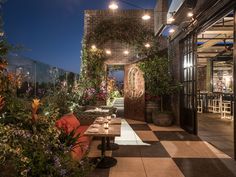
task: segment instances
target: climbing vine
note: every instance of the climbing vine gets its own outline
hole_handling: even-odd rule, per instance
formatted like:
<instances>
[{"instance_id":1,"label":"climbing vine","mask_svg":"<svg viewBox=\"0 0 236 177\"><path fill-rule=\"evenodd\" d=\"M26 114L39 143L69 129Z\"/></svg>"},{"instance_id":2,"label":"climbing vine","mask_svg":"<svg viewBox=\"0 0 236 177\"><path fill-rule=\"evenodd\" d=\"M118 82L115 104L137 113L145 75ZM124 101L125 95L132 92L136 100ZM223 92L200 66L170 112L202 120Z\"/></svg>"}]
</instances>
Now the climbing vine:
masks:
<instances>
[{"instance_id":1,"label":"climbing vine","mask_svg":"<svg viewBox=\"0 0 236 177\"><path fill-rule=\"evenodd\" d=\"M141 23L138 19L130 18L116 17L111 18L103 20L96 26L96 28L85 36L83 43L82 56L82 64L81 77L80 81L82 88L86 89L89 88L94 88L98 93L105 75L105 71L104 73L105 68L104 63L107 58L104 51L104 45L108 42L118 42L132 46L137 52L137 56L142 59L148 58L153 55L158 51L158 45L155 39L154 32ZM147 49L144 45L147 43L149 43L151 47ZM91 48L92 45L96 45L96 48Z\"/></svg>"}]
</instances>

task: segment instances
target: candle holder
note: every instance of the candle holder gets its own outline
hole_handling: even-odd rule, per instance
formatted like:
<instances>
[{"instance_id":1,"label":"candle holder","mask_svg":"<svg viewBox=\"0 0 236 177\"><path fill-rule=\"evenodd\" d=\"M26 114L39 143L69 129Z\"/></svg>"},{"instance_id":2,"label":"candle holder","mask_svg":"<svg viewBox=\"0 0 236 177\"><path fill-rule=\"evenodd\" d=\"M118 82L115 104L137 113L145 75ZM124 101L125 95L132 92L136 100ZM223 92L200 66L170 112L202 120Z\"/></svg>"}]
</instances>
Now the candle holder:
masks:
<instances>
[{"instance_id":1,"label":"candle holder","mask_svg":"<svg viewBox=\"0 0 236 177\"><path fill-rule=\"evenodd\" d=\"M109 129L109 125L108 122L104 122L104 127L103 125L104 129Z\"/></svg>"},{"instance_id":2,"label":"candle holder","mask_svg":"<svg viewBox=\"0 0 236 177\"><path fill-rule=\"evenodd\" d=\"M106 117L108 121L111 121L111 116L108 116Z\"/></svg>"}]
</instances>

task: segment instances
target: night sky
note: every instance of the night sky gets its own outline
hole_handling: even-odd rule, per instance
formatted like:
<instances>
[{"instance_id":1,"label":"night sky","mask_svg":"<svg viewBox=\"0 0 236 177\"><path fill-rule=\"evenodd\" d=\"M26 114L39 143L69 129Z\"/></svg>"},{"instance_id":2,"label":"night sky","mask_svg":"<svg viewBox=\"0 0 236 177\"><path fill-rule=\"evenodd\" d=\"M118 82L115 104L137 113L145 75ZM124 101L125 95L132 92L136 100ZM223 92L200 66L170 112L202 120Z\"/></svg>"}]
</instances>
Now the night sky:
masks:
<instances>
[{"instance_id":1,"label":"night sky","mask_svg":"<svg viewBox=\"0 0 236 177\"><path fill-rule=\"evenodd\" d=\"M4 23L5 21L4 29L9 42L15 45L23 45L25 49L18 54L20 54L45 63L62 68L69 71L78 72L80 71L80 60L81 42L83 34L83 11L87 9L106 9L110 1L108 0L8 0L3 8ZM154 8L157 0L127 0L130 2L144 8ZM120 2L119 3L120 8L125 9L136 9L133 7Z\"/></svg>"}]
</instances>

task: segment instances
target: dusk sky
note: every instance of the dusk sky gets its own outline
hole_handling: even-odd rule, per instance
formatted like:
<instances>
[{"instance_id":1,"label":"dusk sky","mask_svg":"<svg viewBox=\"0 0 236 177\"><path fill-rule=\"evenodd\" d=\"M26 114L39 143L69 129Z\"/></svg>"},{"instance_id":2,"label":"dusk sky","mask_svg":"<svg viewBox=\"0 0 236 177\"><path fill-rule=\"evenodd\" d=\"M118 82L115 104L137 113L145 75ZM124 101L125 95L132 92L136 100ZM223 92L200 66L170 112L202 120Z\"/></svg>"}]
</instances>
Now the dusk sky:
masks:
<instances>
[{"instance_id":1,"label":"dusk sky","mask_svg":"<svg viewBox=\"0 0 236 177\"><path fill-rule=\"evenodd\" d=\"M9 42L15 45L18 44L23 45L27 50L22 51L20 54L38 61L41 61L48 64L62 68L69 71L78 72L80 71L80 60L81 42L83 34L83 11L87 9L106 9L110 1L108 0L8 0L3 8L3 12L5 25L4 28ZM154 8L157 0L128 0L128 2L135 4L143 8ZM121 9L134 9L134 7L128 5L118 1Z\"/></svg>"}]
</instances>

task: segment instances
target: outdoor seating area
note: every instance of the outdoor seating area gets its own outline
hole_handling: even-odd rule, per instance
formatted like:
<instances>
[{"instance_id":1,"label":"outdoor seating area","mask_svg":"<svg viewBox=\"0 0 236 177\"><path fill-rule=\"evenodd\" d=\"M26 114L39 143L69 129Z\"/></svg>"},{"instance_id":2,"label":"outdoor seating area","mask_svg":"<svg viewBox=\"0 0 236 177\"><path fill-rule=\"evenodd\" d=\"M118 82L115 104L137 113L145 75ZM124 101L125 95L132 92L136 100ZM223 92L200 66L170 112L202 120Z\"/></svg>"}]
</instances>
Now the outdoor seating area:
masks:
<instances>
[{"instance_id":1,"label":"outdoor seating area","mask_svg":"<svg viewBox=\"0 0 236 177\"><path fill-rule=\"evenodd\" d=\"M143 122L126 119L127 120L122 119L121 138L115 138L115 143L119 144L119 150L114 150L106 151L106 155L116 159L117 164L111 168L103 169L97 168L91 173L89 177L116 177L121 175L125 177L137 176L144 177L154 177L159 176L166 177L179 176L177 177L189 176L196 177L201 176L205 177L212 176L233 176L236 174L236 170L234 167L235 162L227 155L220 151L210 144L205 141L202 141L199 137L187 133L182 129L177 126L165 127L160 127ZM101 141L96 139L92 141L89 156L90 158L100 156L101 152L96 148ZM227 166L227 164L232 164L232 166ZM124 134L129 134L129 136L125 136Z\"/></svg>"},{"instance_id":2,"label":"outdoor seating area","mask_svg":"<svg viewBox=\"0 0 236 177\"><path fill-rule=\"evenodd\" d=\"M54 1L30 0L12 1L0 0L0 177L236 177L236 50L236 1L228 0L121 0L68 0Z\"/></svg>"}]
</instances>

